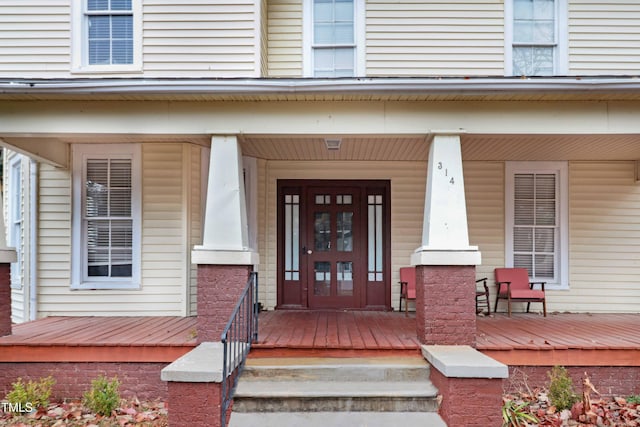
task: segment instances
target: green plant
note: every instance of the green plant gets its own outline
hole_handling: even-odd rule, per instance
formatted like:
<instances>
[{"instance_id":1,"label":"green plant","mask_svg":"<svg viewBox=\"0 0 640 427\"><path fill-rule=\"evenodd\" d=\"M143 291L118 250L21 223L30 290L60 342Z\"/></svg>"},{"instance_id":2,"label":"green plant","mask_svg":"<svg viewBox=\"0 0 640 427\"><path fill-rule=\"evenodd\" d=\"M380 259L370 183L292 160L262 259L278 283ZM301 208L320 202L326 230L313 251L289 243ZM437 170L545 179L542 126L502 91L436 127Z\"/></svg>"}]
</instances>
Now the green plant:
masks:
<instances>
[{"instance_id":1,"label":"green plant","mask_svg":"<svg viewBox=\"0 0 640 427\"><path fill-rule=\"evenodd\" d=\"M631 395L626 398L628 403L640 405L640 395Z\"/></svg>"},{"instance_id":2,"label":"green plant","mask_svg":"<svg viewBox=\"0 0 640 427\"><path fill-rule=\"evenodd\" d=\"M552 405L554 405L559 412L566 409L571 409L574 404L579 401L579 399L574 390L572 381L566 369L560 366L554 366L552 370L549 373L550 382L549 387L549 399Z\"/></svg>"},{"instance_id":3,"label":"green plant","mask_svg":"<svg viewBox=\"0 0 640 427\"><path fill-rule=\"evenodd\" d=\"M52 388L56 381L51 375L45 378L41 378L37 381L30 380L25 383L20 377L16 382L12 383L12 390L6 396L6 400L17 408L30 410L40 407L47 407L49 404L49 398L52 392Z\"/></svg>"},{"instance_id":4,"label":"green plant","mask_svg":"<svg viewBox=\"0 0 640 427\"><path fill-rule=\"evenodd\" d=\"M515 427L526 426L530 422L535 424L540 423L536 416L528 412L529 402L518 402L511 400L505 400L502 409L503 427Z\"/></svg>"},{"instance_id":5,"label":"green plant","mask_svg":"<svg viewBox=\"0 0 640 427\"><path fill-rule=\"evenodd\" d=\"M91 411L104 416L110 416L112 413L118 406L120 402L119 388L120 384L116 376L109 380L105 376L101 376L91 381L91 389L84 394L84 403Z\"/></svg>"}]
</instances>

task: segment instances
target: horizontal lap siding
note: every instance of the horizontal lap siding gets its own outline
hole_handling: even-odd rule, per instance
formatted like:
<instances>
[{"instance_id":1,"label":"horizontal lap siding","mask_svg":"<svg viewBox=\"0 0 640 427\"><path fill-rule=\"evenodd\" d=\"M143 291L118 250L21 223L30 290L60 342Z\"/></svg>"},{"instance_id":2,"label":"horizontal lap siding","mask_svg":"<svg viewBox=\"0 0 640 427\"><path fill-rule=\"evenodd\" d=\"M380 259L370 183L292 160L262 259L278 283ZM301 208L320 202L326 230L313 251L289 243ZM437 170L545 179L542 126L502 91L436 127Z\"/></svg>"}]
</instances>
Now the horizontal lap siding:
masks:
<instances>
[{"instance_id":1,"label":"horizontal lap siding","mask_svg":"<svg viewBox=\"0 0 640 427\"><path fill-rule=\"evenodd\" d=\"M201 0L190 0L182 2L159 0L149 0L144 2L144 28L143 59L145 76L151 77L257 77L259 73L257 69L258 37L255 27L256 8L253 1L241 0L237 2L224 3Z\"/></svg>"},{"instance_id":2,"label":"horizontal lap siding","mask_svg":"<svg viewBox=\"0 0 640 427\"><path fill-rule=\"evenodd\" d=\"M183 290L186 285L185 268L186 238L184 231L181 160L183 151L181 144L143 144L143 162L142 273L142 289L133 291L111 290L70 290L71 246L71 172L42 164L40 176L39 229L40 250L38 255L39 317L50 315L140 315L158 316L163 315L182 315L186 304Z\"/></svg>"},{"instance_id":3,"label":"horizontal lap siding","mask_svg":"<svg viewBox=\"0 0 640 427\"><path fill-rule=\"evenodd\" d=\"M366 4L366 67L368 76L455 76L472 75L504 75L504 2L495 0L463 0L431 2L408 0L393 2L386 0L368 0Z\"/></svg>"},{"instance_id":4,"label":"horizontal lap siding","mask_svg":"<svg viewBox=\"0 0 640 427\"><path fill-rule=\"evenodd\" d=\"M637 74L640 57L640 2L633 0L620 1L584 0L574 0L569 2L569 65L571 74L580 75L618 75Z\"/></svg>"},{"instance_id":5,"label":"horizontal lap siding","mask_svg":"<svg viewBox=\"0 0 640 427\"><path fill-rule=\"evenodd\" d=\"M267 37L268 59L268 77L302 77L302 54L303 44L302 40L303 28L302 10L303 4L302 0L273 0L268 3L267 17L268 27Z\"/></svg>"},{"instance_id":6,"label":"horizontal lap siding","mask_svg":"<svg viewBox=\"0 0 640 427\"><path fill-rule=\"evenodd\" d=\"M586 163L575 162L570 164L570 292L552 292L549 297L551 307L560 310L596 312L628 311L637 312L640 305L640 225L640 185L634 181L634 162L614 162Z\"/></svg>"},{"instance_id":7,"label":"horizontal lap siding","mask_svg":"<svg viewBox=\"0 0 640 427\"><path fill-rule=\"evenodd\" d=\"M191 181L189 190L190 192L190 221L191 233L188 251L196 245L202 245L202 219L204 198L202 192L202 179L207 178L202 176L202 153L203 149L201 147L191 146L189 150L190 159L189 160L190 168L188 173ZM189 300L188 305L189 315L193 315L197 314L197 265L193 264L189 266L190 281L189 282Z\"/></svg>"},{"instance_id":8,"label":"horizontal lap siding","mask_svg":"<svg viewBox=\"0 0 640 427\"><path fill-rule=\"evenodd\" d=\"M70 2L66 0L23 0L10 2L6 1L0 2L0 77L19 77L23 78L38 77L60 78L69 76L70 48Z\"/></svg>"}]
</instances>

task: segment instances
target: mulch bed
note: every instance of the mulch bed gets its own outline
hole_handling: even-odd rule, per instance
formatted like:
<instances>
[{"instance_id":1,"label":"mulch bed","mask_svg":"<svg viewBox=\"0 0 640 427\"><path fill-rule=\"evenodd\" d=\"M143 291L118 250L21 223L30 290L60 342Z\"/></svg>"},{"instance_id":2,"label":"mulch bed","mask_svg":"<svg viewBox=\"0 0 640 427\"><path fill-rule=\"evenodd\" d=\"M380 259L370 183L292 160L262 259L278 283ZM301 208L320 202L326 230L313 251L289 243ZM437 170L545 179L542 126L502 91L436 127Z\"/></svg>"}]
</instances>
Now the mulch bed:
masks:
<instances>
[{"instance_id":1,"label":"mulch bed","mask_svg":"<svg viewBox=\"0 0 640 427\"><path fill-rule=\"evenodd\" d=\"M41 408L29 414L13 414L5 412L0 412L0 426L21 427L25 426L58 427L131 427L135 426L144 427L168 427L167 414L167 408L165 402L141 402L135 399L128 401L122 401L121 406L108 417L93 414L83 406L81 400L51 403L47 408Z\"/></svg>"}]
</instances>

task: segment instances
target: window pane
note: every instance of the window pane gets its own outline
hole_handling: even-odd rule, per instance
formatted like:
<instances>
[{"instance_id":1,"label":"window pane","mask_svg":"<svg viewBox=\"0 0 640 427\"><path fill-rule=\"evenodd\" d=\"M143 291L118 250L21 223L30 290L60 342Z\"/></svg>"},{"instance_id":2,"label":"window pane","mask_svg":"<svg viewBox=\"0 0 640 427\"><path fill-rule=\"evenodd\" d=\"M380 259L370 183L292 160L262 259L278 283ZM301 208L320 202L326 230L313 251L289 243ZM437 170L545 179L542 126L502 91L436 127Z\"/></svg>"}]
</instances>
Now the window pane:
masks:
<instances>
[{"instance_id":1,"label":"window pane","mask_svg":"<svg viewBox=\"0 0 640 427\"><path fill-rule=\"evenodd\" d=\"M340 296L349 296L353 295L353 262L337 262L337 294Z\"/></svg>"},{"instance_id":2,"label":"window pane","mask_svg":"<svg viewBox=\"0 0 640 427\"><path fill-rule=\"evenodd\" d=\"M514 19L532 19L534 15L533 14L533 0L514 0Z\"/></svg>"},{"instance_id":3,"label":"window pane","mask_svg":"<svg viewBox=\"0 0 640 427\"><path fill-rule=\"evenodd\" d=\"M329 296L331 292L331 262L314 262L314 295L321 296Z\"/></svg>"},{"instance_id":4,"label":"window pane","mask_svg":"<svg viewBox=\"0 0 640 427\"><path fill-rule=\"evenodd\" d=\"M132 9L131 0L111 0L111 10L123 11L127 11Z\"/></svg>"},{"instance_id":5,"label":"window pane","mask_svg":"<svg viewBox=\"0 0 640 427\"><path fill-rule=\"evenodd\" d=\"M555 220L556 216L555 205L555 201L549 201L544 200L536 202L536 225L549 225L553 226L556 222Z\"/></svg>"},{"instance_id":6,"label":"window pane","mask_svg":"<svg viewBox=\"0 0 640 427\"><path fill-rule=\"evenodd\" d=\"M515 174L515 199L534 199L534 174Z\"/></svg>"},{"instance_id":7,"label":"window pane","mask_svg":"<svg viewBox=\"0 0 640 427\"><path fill-rule=\"evenodd\" d=\"M533 13L533 18L539 20L553 20L555 17L555 0L536 0L534 4Z\"/></svg>"},{"instance_id":8,"label":"window pane","mask_svg":"<svg viewBox=\"0 0 640 427\"><path fill-rule=\"evenodd\" d=\"M314 226L315 230L314 237L314 251L329 251L331 243L331 235L330 214L327 212L315 212L315 222Z\"/></svg>"},{"instance_id":9,"label":"window pane","mask_svg":"<svg viewBox=\"0 0 640 427\"><path fill-rule=\"evenodd\" d=\"M109 1L107 0L88 0L87 5L88 10L92 11L103 10L108 10L109 8Z\"/></svg>"},{"instance_id":10,"label":"window pane","mask_svg":"<svg viewBox=\"0 0 640 427\"><path fill-rule=\"evenodd\" d=\"M554 52L552 47L513 47L513 75L551 75L553 72L553 68Z\"/></svg>"},{"instance_id":11,"label":"window pane","mask_svg":"<svg viewBox=\"0 0 640 427\"><path fill-rule=\"evenodd\" d=\"M544 252L553 253L555 250L555 238L554 240L555 230L552 228L536 228L535 233L535 252Z\"/></svg>"},{"instance_id":12,"label":"window pane","mask_svg":"<svg viewBox=\"0 0 640 427\"><path fill-rule=\"evenodd\" d=\"M332 43L337 44L352 44L354 41L354 29L352 23L337 23L334 28L334 34Z\"/></svg>"},{"instance_id":13,"label":"window pane","mask_svg":"<svg viewBox=\"0 0 640 427\"><path fill-rule=\"evenodd\" d=\"M336 22L354 22L354 7L353 0L337 0L335 4L335 18Z\"/></svg>"},{"instance_id":14,"label":"window pane","mask_svg":"<svg viewBox=\"0 0 640 427\"><path fill-rule=\"evenodd\" d=\"M323 23L325 24L316 24L314 27L314 44L330 44L334 43L334 28L332 24Z\"/></svg>"},{"instance_id":15,"label":"window pane","mask_svg":"<svg viewBox=\"0 0 640 427\"><path fill-rule=\"evenodd\" d=\"M533 252L533 228L525 227L516 227L514 230L514 251L519 252Z\"/></svg>"},{"instance_id":16,"label":"window pane","mask_svg":"<svg viewBox=\"0 0 640 427\"><path fill-rule=\"evenodd\" d=\"M514 267L517 268L526 268L529 272L530 274L533 269L533 255L531 254L514 254Z\"/></svg>"},{"instance_id":17,"label":"window pane","mask_svg":"<svg viewBox=\"0 0 640 427\"><path fill-rule=\"evenodd\" d=\"M333 19L333 6L331 1L321 0L315 0L314 3L313 15L314 17L314 22L331 22Z\"/></svg>"},{"instance_id":18,"label":"window pane","mask_svg":"<svg viewBox=\"0 0 640 427\"><path fill-rule=\"evenodd\" d=\"M533 276L537 278L550 278L550 279L554 277L554 256L547 254L536 254L535 259L535 268Z\"/></svg>"},{"instance_id":19,"label":"window pane","mask_svg":"<svg viewBox=\"0 0 640 427\"><path fill-rule=\"evenodd\" d=\"M352 225L353 212L339 212L337 215L337 251L349 252L353 251L353 231L352 233L353 223Z\"/></svg>"}]
</instances>

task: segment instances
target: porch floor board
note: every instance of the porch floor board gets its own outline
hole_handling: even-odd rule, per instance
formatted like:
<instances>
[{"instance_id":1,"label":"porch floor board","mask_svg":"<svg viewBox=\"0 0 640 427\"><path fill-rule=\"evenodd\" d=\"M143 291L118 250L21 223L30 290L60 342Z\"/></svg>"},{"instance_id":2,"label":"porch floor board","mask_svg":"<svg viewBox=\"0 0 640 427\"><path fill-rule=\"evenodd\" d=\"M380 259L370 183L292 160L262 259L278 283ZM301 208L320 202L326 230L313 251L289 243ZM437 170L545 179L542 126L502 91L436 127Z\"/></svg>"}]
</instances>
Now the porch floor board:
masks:
<instances>
[{"instance_id":1,"label":"porch floor board","mask_svg":"<svg viewBox=\"0 0 640 427\"><path fill-rule=\"evenodd\" d=\"M171 362L196 346L196 317L49 317L40 320L14 325L12 335L0 338L0 362ZM477 318L477 349L507 365L544 366L560 365L583 366L640 366L640 314L549 314L546 318L537 314L514 313L511 318L501 313L490 316ZM419 354L420 345L416 335L415 313L407 316L399 312L333 311L307 311L281 310L260 312L258 342L253 345L250 357L319 356L349 356L353 357L411 355Z\"/></svg>"},{"instance_id":2,"label":"porch floor board","mask_svg":"<svg viewBox=\"0 0 640 427\"><path fill-rule=\"evenodd\" d=\"M196 317L84 317L63 316L45 318L12 326L12 335L0 337L0 362L171 362L189 351L196 346L195 332L196 328Z\"/></svg>"}]
</instances>

